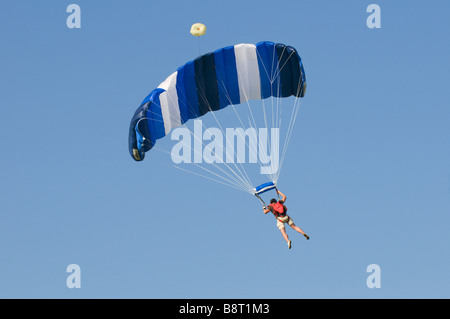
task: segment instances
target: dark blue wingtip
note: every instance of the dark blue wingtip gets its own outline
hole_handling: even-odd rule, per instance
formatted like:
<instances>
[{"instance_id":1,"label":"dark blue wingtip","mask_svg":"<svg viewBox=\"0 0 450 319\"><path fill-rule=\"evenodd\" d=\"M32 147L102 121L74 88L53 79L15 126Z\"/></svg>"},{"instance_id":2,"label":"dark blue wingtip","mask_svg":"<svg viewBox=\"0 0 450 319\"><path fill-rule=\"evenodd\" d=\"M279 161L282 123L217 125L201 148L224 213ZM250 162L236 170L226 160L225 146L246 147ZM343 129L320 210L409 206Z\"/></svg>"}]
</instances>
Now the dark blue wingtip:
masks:
<instances>
[{"instance_id":1,"label":"dark blue wingtip","mask_svg":"<svg viewBox=\"0 0 450 319\"><path fill-rule=\"evenodd\" d=\"M133 159L136 161L142 161L144 159L145 155L146 154L141 152L137 149L132 149L132 154L131 154Z\"/></svg>"},{"instance_id":2,"label":"dark blue wingtip","mask_svg":"<svg viewBox=\"0 0 450 319\"><path fill-rule=\"evenodd\" d=\"M129 152L132 158L136 161L142 161L145 157L145 152L151 149L153 145L152 145L148 128L146 117L146 111L150 103L151 102L146 102L139 107L136 111L130 123L129 130L129 138L128 140ZM139 140L137 135L141 135L140 136Z\"/></svg>"}]
</instances>

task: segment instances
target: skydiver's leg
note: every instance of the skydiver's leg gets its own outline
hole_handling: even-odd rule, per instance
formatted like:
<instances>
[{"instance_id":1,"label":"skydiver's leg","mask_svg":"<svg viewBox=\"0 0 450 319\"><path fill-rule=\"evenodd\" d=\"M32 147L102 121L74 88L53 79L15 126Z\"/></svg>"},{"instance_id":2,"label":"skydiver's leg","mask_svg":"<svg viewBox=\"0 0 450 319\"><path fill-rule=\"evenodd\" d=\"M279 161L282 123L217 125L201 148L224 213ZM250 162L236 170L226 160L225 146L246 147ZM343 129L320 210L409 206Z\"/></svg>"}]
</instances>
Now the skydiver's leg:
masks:
<instances>
[{"instance_id":1,"label":"skydiver's leg","mask_svg":"<svg viewBox=\"0 0 450 319\"><path fill-rule=\"evenodd\" d=\"M280 228L280 230L284 239L285 239L288 244L289 242L290 241L288 236L286 232L284 227L282 228Z\"/></svg>"},{"instance_id":2,"label":"skydiver's leg","mask_svg":"<svg viewBox=\"0 0 450 319\"><path fill-rule=\"evenodd\" d=\"M292 228L298 232L304 235L305 235L304 231L299 227L294 224L289 225L292 227L290 228Z\"/></svg>"},{"instance_id":3,"label":"skydiver's leg","mask_svg":"<svg viewBox=\"0 0 450 319\"><path fill-rule=\"evenodd\" d=\"M292 227L290 228L292 228L303 235L305 238L309 239L309 236L299 227L292 223L290 226Z\"/></svg>"},{"instance_id":4,"label":"skydiver's leg","mask_svg":"<svg viewBox=\"0 0 450 319\"><path fill-rule=\"evenodd\" d=\"M280 221L277 217L277 226L280 230L283 237L286 241L290 250L291 246L291 241L290 241L288 236L285 230L285 227L284 222Z\"/></svg>"},{"instance_id":5,"label":"skydiver's leg","mask_svg":"<svg viewBox=\"0 0 450 319\"><path fill-rule=\"evenodd\" d=\"M292 218L290 216L289 219L287 222L290 227L291 225L291 228L295 230L301 234L307 239L309 240L309 237L300 227L296 226Z\"/></svg>"}]
</instances>

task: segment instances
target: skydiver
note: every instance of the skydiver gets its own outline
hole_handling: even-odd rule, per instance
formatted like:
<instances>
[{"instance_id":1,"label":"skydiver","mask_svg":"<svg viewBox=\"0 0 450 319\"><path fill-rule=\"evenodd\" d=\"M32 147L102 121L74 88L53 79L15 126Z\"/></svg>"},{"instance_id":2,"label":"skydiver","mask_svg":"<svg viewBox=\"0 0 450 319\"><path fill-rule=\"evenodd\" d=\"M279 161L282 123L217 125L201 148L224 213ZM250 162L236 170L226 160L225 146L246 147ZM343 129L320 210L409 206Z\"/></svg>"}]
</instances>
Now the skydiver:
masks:
<instances>
[{"instance_id":1,"label":"skydiver","mask_svg":"<svg viewBox=\"0 0 450 319\"><path fill-rule=\"evenodd\" d=\"M271 198L270 205L263 207L264 215L271 211L277 219L277 226L280 230L284 239L286 240L289 250L291 247L291 241L288 236L285 230L285 222L293 229L300 233L309 241L309 236L299 227L295 225L291 217L287 213L287 208L284 204L286 200L286 196L284 194L277 190L277 192L282 198L277 202L276 198Z\"/></svg>"}]
</instances>

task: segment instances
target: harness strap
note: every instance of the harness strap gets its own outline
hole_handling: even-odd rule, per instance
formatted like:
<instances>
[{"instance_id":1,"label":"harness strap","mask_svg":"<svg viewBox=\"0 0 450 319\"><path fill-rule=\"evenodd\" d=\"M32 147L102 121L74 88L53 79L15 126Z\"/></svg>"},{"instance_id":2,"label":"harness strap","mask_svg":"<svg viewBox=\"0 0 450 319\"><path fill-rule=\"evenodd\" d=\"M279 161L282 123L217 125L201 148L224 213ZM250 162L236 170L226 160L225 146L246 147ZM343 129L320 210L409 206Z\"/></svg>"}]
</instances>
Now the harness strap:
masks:
<instances>
[{"instance_id":1,"label":"harness strap","mask_svg":"<svg viewBox=\"0 0 450 319\"><path fill-rule=\"evenodd\" d=\"M289 223L290 219L291 219L289 215L288 217L289 217L287 221L285 222L284 222L280 220L276 217L277 221L281 222L282 223Z\"/></svg>"}]
</instances>

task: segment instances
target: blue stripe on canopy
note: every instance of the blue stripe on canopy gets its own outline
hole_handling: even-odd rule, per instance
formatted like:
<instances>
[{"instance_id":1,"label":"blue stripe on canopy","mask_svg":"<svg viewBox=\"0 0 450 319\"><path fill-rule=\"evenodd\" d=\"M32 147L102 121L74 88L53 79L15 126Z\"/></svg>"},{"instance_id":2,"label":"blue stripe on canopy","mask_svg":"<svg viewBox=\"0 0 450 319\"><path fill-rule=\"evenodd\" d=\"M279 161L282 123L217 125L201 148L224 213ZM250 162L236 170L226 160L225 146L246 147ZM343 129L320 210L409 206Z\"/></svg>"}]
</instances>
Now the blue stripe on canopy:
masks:
<instances>
[{"instance_id":1,"label":"blue stripe on canopy","mask_svg":"<svg viewBox=\"0 0 450 319\"><path fill-rule=\"evenodd\" d=\"M161 89L155 89L153 92L152 101L148 107L147 112L146 110L146 115L149 120L147 120L150 133L151 134L149 138L152 143L152 148L155 144L157 139L161 138L165 136L165 132L164 123L160 104L159 95L165 90Z\"/></svg>"},{"instance_id":2,"label":"blue stripe on canopy","mask_svg":"<svg viewBox=\"0 0 450 319\"><path fill-rule=\"evenodd\" d=\"M180 118L181 124L183 124L187 121L188 121L190 117L189 104L187 97L187 93L186 91L184 79L185 75L185 67L180 67L177 71L176 89L177 91L178 103L180 114Z\"/></svg>"},{"instance_id":3,"label":"blue stripe on canopy","mask_svg":"<svg viewBox=\"0 0 450 319\"><path fill-rule=\"evenodd\" d=\"M234 46L230 46L215 51L214 54L215 65L219 92L219 101L221 109L231 104L239 104L240 100L237 71L236 66L236 59L234 51Z\"/></svg>"},{"instance_id":4,"label":"blue stripe on canopy","mask_svg":"<svg viewBox=\"0 0 450 319\"><path fill-rule=\"evenodd\" d=\"M302 72L300 66L300 60L299 56L297 52L293 47L287 46L283 44L276 44L275 46L278 58L278 62L280 70L279 73L280 76L281 90L279 97L287 97L292 95L296 96L300 96L301 86L301 80Z\"/></svg>"},{"instance_id":5,"label":"blue stripe on canopy","mask_svg":"<svg viewBox=\"0 0 450 319\"><path fill-rule=\"evenodd\" d=\"M279 75L278 68L278 58L276 54L275 45L273 42L264 41L266 42L260 42L256 44L257 55L261 81L261 98L263 99L272 96L277 96L278 92Z\"/></svg>"},{"instance_id":6,"label":"blue stripe on canopy","mask_svg":"<svg viewBox=\"0 0 450 319\"><path fill-rule=\"evenodd\" d=\"M214 111L220 109L219 102L219 96L217 80L214 57L214 53L209 53L194 59L195 74L195 78L197 87L197 91L199 108L199 116L203 115L210 111Z\"/></svg>"},{"instance_id":7,"label":"blue stripe on canopy","mask_svg":"<svg viewBox=\"0 0 450 319\"><path fill-rule=\"evenodd\" d=\"M177 85L181 79L183 83L184 87L184 95L178 94L179 99L180 95L185 97L188 110L188 118L191 119L197 118L199 115L199 107L197 91L197 87L195 77L195 70L194 61L190 61L183 66L178 69L180 73L180 69L184 77L177 78Z\"/></svg>"}]
</instances>

